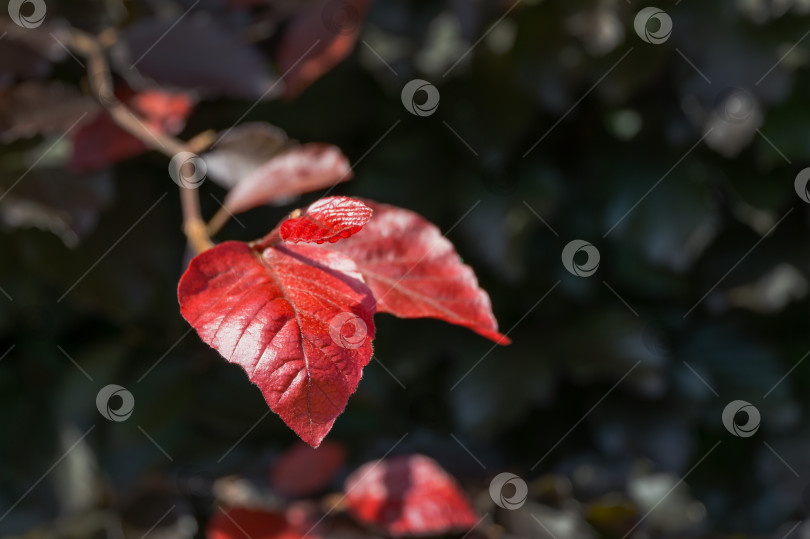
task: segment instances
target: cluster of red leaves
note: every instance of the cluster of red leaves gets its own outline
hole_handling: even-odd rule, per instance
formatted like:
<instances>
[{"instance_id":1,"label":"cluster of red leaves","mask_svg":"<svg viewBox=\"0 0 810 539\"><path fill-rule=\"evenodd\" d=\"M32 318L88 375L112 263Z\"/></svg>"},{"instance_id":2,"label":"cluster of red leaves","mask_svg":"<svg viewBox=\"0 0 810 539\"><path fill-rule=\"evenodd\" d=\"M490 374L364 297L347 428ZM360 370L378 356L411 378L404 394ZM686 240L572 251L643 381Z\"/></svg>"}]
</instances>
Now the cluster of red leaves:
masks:
<instances>
[{"instance_id":1,"label":"cluster of red leaves","mask_svg":"<svg viewBox=\"0 0 810 539\"><path fill-rule=\"evenodd\" d=\"M317 448L361 381L362 369L371 360L375 312L386 312L404 318L430 317L465 326L503 345L509 340L498 332L488 296L479 286L472 269L463 264L452 245L433 224L411 211L383 204L342 197L328 197L288 219L262 239L251 243L227 241L194 258L179 284L178 295L182 314L203 340L231 362L240 365L259 388L271 409L307 443Z\"/></svg>"},{"instance_id":2,"label":"cluster of red leaves","mask_svg":"<svg viewBox=\"0 0 810 539\"><path fill-rule=\"evenodd\" d=\"M306 496L326 489L343 467L346 456L341 446L326 444L317 449L354 392L372 355L373 317L378 311L405 318L431 317L464 326L502 345L510 342L498 329L486 292L437 227L411 211L371 201L329 196L290 216L264 237L251 243L226 241L193 258L177 289L182 314L204 340L230 362L240 365L261 391L269 406L311 447L301 445L279 458L270 475L274 491L286 497ZM260 99L295 96L346 57L355 45L371 0L315 0L282 8L279 21L271 15L278 6L266 0L230 0L230 8L268 13L280 30L271 53L284 77L276 79L259 50L205 14L174 22L148 17L123 28L110 59L117 82L116 96L137 120L157 134L179 135L198 100L217 97ZM456 482L435 462L419 454L369 462L346 478L343 497L347 511L360 524L390 536L439 534L469 531L479 519ZM230 130L221 137L211 176L229 189L223 208L233 214L336 184L353 176L348 161L338 148L323 144L294 145L283 136L274 141L271 126L260 123L261 129ZM68 130L72 143L69 167L78 172L101 170L148 151L147 144L119 127L109 113L77 93L57 85L19 84L0 96L0 137L5 141ZM324 531L308 519L254 508L237 507L216 511L207 528L208 538L221 539L236 537L295 539L322 537ZM12 47L35 47L45 61L55 27L43 26L36 39ZM0 90L27 73L28 60L0 68ZM265 144L254 152L239 152L240 145L258 132ZM15 113L32 100L51 105L36 115Z\"/></svg>"},{"instance_id":3,"label":"cluster of red leaves","mask_svg":"<svg viewBox=\"0 0 810 539\"><path fill-rule=\"evenodd\" d=\"M380 203L330 196L289 217L266 236L251 243L227 241L193 258L177 289L182 314L204 340L230 362L240 365L261 391L271 409L306 442L316 448L330 430L361 379L363 367L371 360L375 313L382 312L405 318L431 317L464 326L502 345L509 341L497 328L487 293L481 289L471 268L462 263L453 246L433 224L413 212ZM182 131L197 99L209 97L277 97L265 88L276 86L258 49L204 15L173 22L168 36L166 19L143 18L123 29L110 60L117 76L116 97L136 119L157 134L175 135ZM348 161L338 148L323 144L294 145L283 136L273 140L271 125L261 124L265 129L231 129L219 139L223 146L208 153L219 164L211 169L211 178L229 188L223 207L230 215L336 184L353 176ZM371 0L313 0L276 15L286 21L274 51L276 61L285 72L285 95L291 98L346 56L355 44ZM59 115L61 122L73 126L70 167L77 171L99 170L147 151L147 144L120 128L107 111L74 98L70 113ZM48 131L41 118L26 118L0 132L5 139ZM266 1L232 1L230 8L256 10L274 17ZM273 153L260 145L247 155L238 147L257 133L273 146ZM13 92L6 109L30 93L41 94L44 88ZM173 91L158 90L162 83Z\"/></svg>"},{"instance_id":4,"label":"cluster of red leaves","mask_svg":"<svg viewBox=\"0 0 810 539\"><path fill-rule=\"evenodd\" d=\"M346 478L338 507L344 509L359 524L371 532L381 533L390 537L437 535L468 532L478 524L480 518L457 482L435 461L423 455L415 454L398 456L366 463L355 470ZM327 515L309 514L300 515L292 508L285 513L259 508L233 507L217 511L207 525L207 538L212 539L234 539L248 536L254 539L312 539L331 536L333 523L324 520ZM344 454L339 446L324 444L322 448L314 449L304 446L296 446L279 457L271 473L271 485L277 493L289 496L306 495L323 491L331 482L343 464ZM295 484L291 481L293 473L298 473L301 481ZM359 532L351 536L363 537Z\"/></svg>"},{"instance_id":5,"label":"cluster of red leaves","mask_svg":"<svg viewBox=\"0 0 810 539\"><path fill-rule=\"evenodd\" d=\"M144 90L136 92L123 82L116 87L116 97L130 108L139 121L161 134L175 135L181 132L197 98L222 96L264 100L279 97L293 98L347 57L355 46L372 0L315 0L276 14L287 17L281 33L271 55L280 72L284 73L283 81L266 69L264 59L257 49L208 19L190 20L171 25L173 41L155 38L167 35L167 21L159 18L146 18L127 28L116 47L120 50L116 58L143 59L135 72L130 65L125 71L116 63L122 76ZM99 170L147 152L146 145L120 128L106 112L95 112L72 136L73 148L70 165L73 170L84 172ZM275 13L267 0L233 0L228 7L235 10L256 10L259 18L265 10ZM160 90L161 86L174 89L170 91ZM271 93L268 88L280 90Z\"/></svg>"}]
</instances>

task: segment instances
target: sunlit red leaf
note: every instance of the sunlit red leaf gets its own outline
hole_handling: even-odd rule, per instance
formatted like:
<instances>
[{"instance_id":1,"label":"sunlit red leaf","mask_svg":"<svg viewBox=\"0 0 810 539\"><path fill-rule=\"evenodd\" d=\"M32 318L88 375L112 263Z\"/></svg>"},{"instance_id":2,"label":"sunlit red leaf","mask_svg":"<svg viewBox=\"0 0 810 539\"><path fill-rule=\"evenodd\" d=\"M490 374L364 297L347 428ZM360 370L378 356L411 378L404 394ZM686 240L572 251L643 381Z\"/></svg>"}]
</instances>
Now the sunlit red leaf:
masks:
<instances>
[{"instance_id":1,"label":"sunlit red leaf","mask_svg":"<svg viewBox=\"0 0 810 539\"><path fill-rule=\"evenodd\" d=\"M366 463L355 471L346 479L345 486L346 499L350 512L361 522L381 529L391 536L416 535L439 535L454 532L466 532L474 527L479 519L467 498L454 479L433 460L423 455L407 455Z\"/></svg>"},{"instance_id":2,"label":"sunlit red leaf","mask_svg":"<svg viewBox=\"0 0 810 539\"><path fill-rule=\"evenodd\" d=\"M73 138L73 153L70 165L74 170L87 171L100 169L141 154L149 150L144 143L119 127L107 112L103 111L94 118L77 129ZM118 98L129 106L143 124L160 133L177 134L184 128L186 120L192 111L193 105L189 95L151 90L135 95L128 87L116 92Z\"/></svg>"},{"instance_id":3,"label":"sunlit red leaf","mask_svg":"<svg viewBox=\"0 0 810 539\"><path fill-rule=\"evenodd\" d=\"M346 452L342 445L332 442L326 441L316 449L304 444L298 443L280 455L274 463L270 475L270 481L274 490L280 494L290 497L300 497L315 494L325 489L332 481L345 463Z\"/></svg>"},{"instance_id":4,"label":"sunlit red leaf","mask_svg":"<svg viewBox=\"0 0 810 539\"><path fill-rule=\"evenodd\" d=\"M179 284L178 295L182 315L197 331L201 338L229 361L240 365L261 391L270 408L308 444L317 448L359 384L363 368L370 360L372 352L374 299L353 262L343 255L314 246L285 244L258 251L242 242L225 242L194 258Z\"/></svg>"},{"instance_id":5,"label":"sunlit red leaf","mask_svg":"<svg viewBox=\"0 0 810 539\"><path fill-rule=\"evenodd\" d=\"M280 70L285 73L286 97L294 97L348 56L354 48L359 36L371 0L317 0L313 2L290 22L282 38L277 55Z\"/></svg>"},{"instance_id":6,"label":"sunlit red leaf","mask_svg":"<svg viewBox=\"0 0 810 539\"><path fill-rule=\"evenodd\" d=\"M206 528L206 539L243 539L247 538L254 539L315 539L315 536L305 534L305 530L300 530L286 519L284 515L259 509L243 508L236 508L224 509L220 508L215 510Z\"/></svg>"},{"instance_id":7,"label":"sunlit red leaf","mask_svg":"<svg viewBox=\"0 0 810 539\"><path fill-rule=\"evenodd\" d=\"M361 234L329 246L353 259L374 294L379 312L385 312L404 318L430 317L467 327L500 344L509 344L509 339L499 333L497 323L492 313L489 295L479 287L473 269L462 263L451 242L444 237L436 226L417 214L408 210L366 200L366 204L374 210L374 216L364 228Z\"/></svg>"},{"instance_id":8,"label":"sunlit red leaf","mask_svg":"<svg viewBox=\"0 0 810 539\"><path fill-rule=\"evenodd\" d=\"M239 213L281 198L299 195L329 186L352 178L352 173L348 160L337 147L325 144L309 143L288 150L270 160L234 186L225 198L225 206L231 213Z\"/></svg>"},{"instance_id":9,"label":"sunlit red leaf","mask_svg":"<svg viewBox=\"0 0 810 539\"><path fill-rule=\"evenodd\" d=\"M347 197L327 197L319 200L308 207L300 216L287 219L281 224L280 233L283 240L291 243L305 242L322 244L327 241L331 243L347 238L360 231L372 216L372 210L359 200Z\"/></svg>"}]
</instances>

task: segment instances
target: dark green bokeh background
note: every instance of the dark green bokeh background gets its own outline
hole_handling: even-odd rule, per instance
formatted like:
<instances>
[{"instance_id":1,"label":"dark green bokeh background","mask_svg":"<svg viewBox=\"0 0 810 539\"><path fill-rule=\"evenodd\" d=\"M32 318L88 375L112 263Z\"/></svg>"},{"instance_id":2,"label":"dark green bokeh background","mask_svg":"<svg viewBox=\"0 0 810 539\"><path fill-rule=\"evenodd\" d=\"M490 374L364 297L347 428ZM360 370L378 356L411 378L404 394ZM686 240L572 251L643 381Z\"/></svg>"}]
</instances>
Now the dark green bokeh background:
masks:
<instances>
[{"instance_id":1,"label":"dark green bokeh background","mask_svg":"<svg viewBox=\"0 0 810 539\"><path fill-rule=\"evenodd\" d=\"M632 29L640 2L523 2L489 31L511 3L377 0L354 54L292 102L276 101L256 106L247 119L272 122L297 140L334 142L357 164L356 178L335 190L416 210L443 228L491 296L494 313L515 343L498 349L468 330L441 323L377 317L376 356L405 387L372 360L362 382L328 439L347 445L352 466L382 455L407 432L396 453L421 452L436 458L472 492L483 493L492 475L508 470L532 482L533 502L599 534L618 537L626 505L689 476L662 504L670 517L657 512L640 528L665 536L696 533L784 534L810 510L806 502L810 453L808 362L797 363L808 350L808 206L793 190L794 177L810 160L809 49L810 7L762 0L659 3L673 19L673 36L663 44L644 43ZM202 343L180 318L175 294L185 255L179 201L162 156L154 153L114 166L115 203L101 213L95 230L73 250L47 231L6 229L0 236L0 284L14 300L0 297L0 353L14 347L0 362L0 513L5 512L93 424L75 457L67 458L0 523L0 533L16 533L100 506L132 507L138 521L144 491L169 491L192 476L207 480L230 474L261 477L273 455L293 444L296 436L272 413L256 425L268 407L244 374ZM223 100L198 105L183 135L229 127L250 104ZM103 420L95 407L96 392L110 382L127 387L135 396L135 413L123 424ZM442 94L438 111L430 117L411 116L402 106L399 90L414 77L432 82ZM559 256L568 241L582 238L599 248L602 264L591 278L577 278L564 270ZM720 422L723 407L740 398L761 411L761 429L751 438L733 437ZM291 208L267 208L240 216L246 230L232 221L217 238L251 239L264 234ZM735 123L722 119L728 89L742 90L762 121ZM14 181L25 143L0 149L2 175ZM57 301L165 191L170 193L61 300ZM200 189L205 214L211 216L225 192L211 181ZM711 127L717 136L729 127L742 138L734 145L728 135L690 149ZM442 76L473 43L489 32L462 62ZM546 497L550 475L558 476L553 501ZM57 347L62 347L93 379L86 378ZM144 429L174 460L167 459L140 430ZM646 194L618 227L603 235ZM370 51L385 56L396 76ZM223 460L223 453L255 426ZM762 77L799 40L777 67Z\"/></svg>"}]
</instances>

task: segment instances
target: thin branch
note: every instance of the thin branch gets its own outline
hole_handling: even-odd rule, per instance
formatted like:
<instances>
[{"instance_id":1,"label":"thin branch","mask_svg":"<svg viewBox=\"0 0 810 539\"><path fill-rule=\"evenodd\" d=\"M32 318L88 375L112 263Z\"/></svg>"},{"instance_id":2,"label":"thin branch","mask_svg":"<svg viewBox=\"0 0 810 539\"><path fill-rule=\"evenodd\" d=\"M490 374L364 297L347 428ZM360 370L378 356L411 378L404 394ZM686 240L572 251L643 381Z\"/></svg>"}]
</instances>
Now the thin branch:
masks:
<instances>
[{"instance_id":1,"label":"thin branch","mask_svg":"<svg viewBox=\"0 0 810 539\"><path fill-rule=\"evenodd\" d=\"M116 98L113 90L112 77L105 53L105 47L115 36L111 34L104 34L99 38L72 27L58 29L59 36L69 47L86 59L88 79L92 93L119 126L144 143L147 147L162 153L170 158L181 152L198 153L205 150L214 140L212 132L204 132L188 143L167 134L151 129L145 122L141 122L133 112ZM204 221L201 215L198 190L180 187L180 191L183 214L183 231L196 252L200 253L213 246Z\"/></svg>"},{"instance_id":2,"label":"thin branch","mask_svg":"<svg viewBox=\"0 0 810 539\"><path fill-rule=\"evenodd\" d=\"M224 206L221 206L207 224L207 231L210 236L213 236L222 229L225 224L229 221L232 215Z\"/></svg>"}]
</instances>

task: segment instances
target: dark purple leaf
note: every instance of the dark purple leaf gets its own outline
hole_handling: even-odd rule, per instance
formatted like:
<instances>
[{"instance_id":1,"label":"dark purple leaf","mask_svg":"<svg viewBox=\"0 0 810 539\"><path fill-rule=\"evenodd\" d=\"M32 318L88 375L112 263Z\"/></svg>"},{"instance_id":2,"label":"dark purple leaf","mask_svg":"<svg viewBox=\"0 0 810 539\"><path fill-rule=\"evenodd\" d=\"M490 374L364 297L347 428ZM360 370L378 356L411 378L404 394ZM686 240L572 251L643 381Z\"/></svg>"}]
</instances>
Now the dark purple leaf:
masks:
<instances>
[{"instance_id":1,"label":"dark purple leaf","mask_svg":"<svg viewBox=\"0 0 810 539\"><path fill-rule=\"evenodd\" d=\"M266 62L256 49L244 42L240 36L230 33L209 16L197 16L192 13L181 19L144 19L127 28L113 54L120 72L129 78L134 87L140 86L131 74L139 75L160 85L191 91L196 91L207 97L227 97L254 100L261 98L268 99L278 96L284 88L270 72Z\"/></svg>"}]
</instances>

